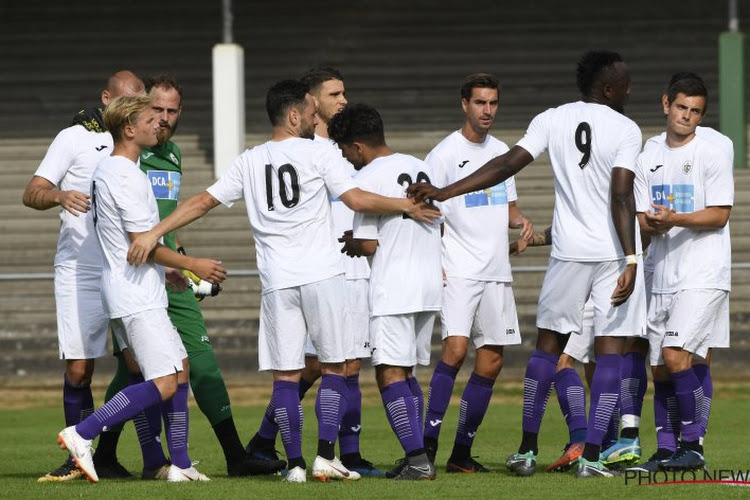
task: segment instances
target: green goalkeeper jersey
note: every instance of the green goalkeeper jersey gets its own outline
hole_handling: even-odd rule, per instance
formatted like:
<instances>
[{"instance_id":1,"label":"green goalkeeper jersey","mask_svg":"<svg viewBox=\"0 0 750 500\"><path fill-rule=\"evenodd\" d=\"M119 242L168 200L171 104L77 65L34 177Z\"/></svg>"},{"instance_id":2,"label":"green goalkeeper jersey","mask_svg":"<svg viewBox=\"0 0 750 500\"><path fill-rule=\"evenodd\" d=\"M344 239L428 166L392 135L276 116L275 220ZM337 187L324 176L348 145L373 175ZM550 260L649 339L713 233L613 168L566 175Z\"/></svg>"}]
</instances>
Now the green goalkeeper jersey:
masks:
<instances>
[{"instance_id":1,"label":"green goalkeeper jersey","mask_svg":"<svg viewBox=\"0 0 750 500\"><path fill-rule=\"evenodd\" d=\"M159 145L143 150L140 157L140 168L147 175L157 202L160 219L165 218L176 209L178 201L182 175L180 150L175 143L169 141L163 145ZM182 338L188 353L194 350L203 348L208 345L208 338L203 317L198 303L192 291L189 289L184 292L174 292L167 290L169 303L168 310L169 315ZM175 232L164 235L164 245L171 249L176 251Z\"/></svg>"}]
</instances>

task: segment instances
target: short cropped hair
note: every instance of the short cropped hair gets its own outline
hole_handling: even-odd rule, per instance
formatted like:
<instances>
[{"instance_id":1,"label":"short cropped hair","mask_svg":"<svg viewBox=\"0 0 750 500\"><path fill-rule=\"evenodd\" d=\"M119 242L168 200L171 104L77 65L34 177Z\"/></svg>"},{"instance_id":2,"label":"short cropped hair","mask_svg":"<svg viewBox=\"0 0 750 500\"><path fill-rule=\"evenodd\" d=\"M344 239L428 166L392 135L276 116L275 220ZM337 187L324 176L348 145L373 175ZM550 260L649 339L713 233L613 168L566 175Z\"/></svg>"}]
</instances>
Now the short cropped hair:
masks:
<instances>
[{"instance_id":1,"label":"short cropped hair","mask_svg":"<svg viewBox=\"0 0 750 500\"><path fill-rule=\"evenodd\" d=\"M674 74L670 80L666 93L670 105L673 103L679 93L683 93L687 97L702 96L708 100L708 91L702 78L694 72L680 72ZM704 115L706 110L704 106Z\"/></svg>"},{"instance_id":2,"label":"short cropped hair","mask_svg":"<svg viewBox=\"0 0 750 500\"><path fill-rule=\"evenodd\" d=\"M460 91L461 98L469 102L474 88L487 88L494 89L499 91L499 81L494 75L486 73L476 73L467 76L464 80L461 86Z\"/></svg>"},{"instance_id":3,"label":"short cropped hair","mask_svg":"<svg viewBox=\"0 0 750 500\"><path fill-rule=\"evenodd\" d=\"M309 86L297 80L283 80L274 84L268 91L266 97L266 110L272 126L276 126L282 124L286 114L290 108L295 107L304 108L306 95L309 91Z\"/></svg>"},{"instance_id":4,"label":"short cropped hair","mask_svg":"<svg viewBox=\"0 0 750 500\"><path fill-rule=\"evenodd\" d=\"M608 69L618 62L622 62L622 58L618 53L609 51L588 51L582 56L577 65L577 86L583 97L589 97L592 95L594 84L604 73Z\"/></svg>"},{"instance_id":5,"label":"short cropped hair","mask_svg":"<svg viewBox=\"0 0 750 500\"><path fill-rule=\"evenodd\" d=\"M336 69L328 67L324 67L322 68L314 68L307 71L300 79L301 82L308 85L310 92L317 92L319 88L324 82L332 80L339 80L343 82L344 78L340 71Z\"/></svg>"},{"instance_id":6,"label":"short cropped hair","mask_svg":"<svg viewBox=\"0 0 750 500\"><path fill-rule=\"evenodd\" d=\"M152 99L147 95L137 95L135 96L123 96L115 98L106 108L103 117L104 124L110 132L115 143L122 141L122 134L125 126L135 124L143 111L150 108Z\"/></svg>"},{"instance_id":7,"label":"short cropped hair","mask_svg":"<svg viewBox=\"0 0 750 500\"><path fill-rule=\"evenodd\" d=\"M171 75L165 74L161 74L155 76L147 77L144 81L146 92L149 94L154 87L158 87L167 90L172 88L176 90L180 98L180 106L183 98L183 89Z\"/></svg>"},{"instance_id":8,"label":"short cropped hair","mask_svg":"<svg viewBox=\"0 0 750 500\"><path fill-rule=\"evenodd\" d=\"M377 110L373 107L366 104L354 104L347 106L337 114L333 116L328 125L328 133L330 138L337 143L350 144L354 142L361 142L371 146L381 146L385 144L383 121Z\"/></svg>"}]
</instances>

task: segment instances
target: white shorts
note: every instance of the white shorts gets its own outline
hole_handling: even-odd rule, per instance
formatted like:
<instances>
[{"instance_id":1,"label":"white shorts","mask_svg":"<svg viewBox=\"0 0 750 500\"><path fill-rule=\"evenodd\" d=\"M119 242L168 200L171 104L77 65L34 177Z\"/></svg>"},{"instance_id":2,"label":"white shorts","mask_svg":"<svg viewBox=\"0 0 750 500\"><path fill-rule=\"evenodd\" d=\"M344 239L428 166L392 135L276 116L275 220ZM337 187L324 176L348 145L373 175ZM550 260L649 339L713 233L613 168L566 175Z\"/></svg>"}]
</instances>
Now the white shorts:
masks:
<instances>
[{"instance_id":1,"label":"white shorts","mask_svg":"<svg viewBox=\"0 0 750 500\"><path fill-rule=\"evenodd\" d=\"M150 380L176 373L182 371L182 360L188 357L179 334L171 322L166 309L158 308L140 312L135 314L112 320L111 324L113 332L121 349L130 347L145 379Z\"/></svg>"},{"instance_id":2,"label":"white shorts","mask_svg":"<svg viewBox=\"0 0 750 500\"><path fill-rule=\"evenodd\" d=\"M328 279L304 285L277 290L263 294L261 298L260 325L258 342L259 371L271 370L284 371L301 370L304 366L305 344L308 334L320 360L324 363L340 363L346 360L345 335L344 327L346 304L345 282L344 275L340 274Z\"/></svg>"},{"instance_id":3,"label":"white shorts","mask_svg":"<svg viewBox=\"0 0 750 500\"><path fill-rule=\"evenodd\" d=\"M107 345L109 318L104 309L101 286L101 272L96 270L56 266L54 281L59 351L60 359L94 359L107 355Z\"/></svg>"},{"instance_id":4,"label":"white shorts","mask_svg":"<svg viewBox=\"0 0 750 500\"><path fill-rule=\"evenodd\" d=\"M625 260L600 262L584 262L562 261L551 257L539 297L537 317L537 327L565 334L582 331L583 308L586 302L591 299L594 310L594 336L624 336L646 337L646 308L644 278L642 268L642 259L639 255L639 263L634 291L625 303L616 307L611 306L611 295L616 287L618 278L626 265Z\"/></svg>"},{"instance_id":5,"label":"white shorts","mask_svg":"<svg viewBox=\"0 0 750 500\"><path fill-rule=\"evenodd\" d=\"M502 346L521 344L521 339L513 291L511 283L481 281L449 276L443 289L443 300L441 314L443 340L449 336L462 336L471 338L476 349L486 345Z\"/></svg>"},{"instance_id":6,"label":"white shorts","mask_svg":"<svg viewBox=\"0 0 750 500\"><path fill-rule=\"evenodd\" d=\"M648 332L651 366L664 365L662 353L663 347L677 347L704 358L716 339L724 336L721 330L728 330L728 291L712 289L689 289L670 294L653 294L649 305Z\"/></svg>"},{"instance_id":7,"label":"white shorts","mask_svg":"<svg viewBox=\"0 0 750 500\"><path fill-rule=\"evenodd\" d=\"M430 361L431 341L435 317L435 311L425 311L421 312L397 315L379 316L370 317L371 353L371 360L374 367L382 364L403 367L412 367L418 364L428 366Z\"/></svg>"},{"instance_id":8,"label":"white shorts","mask_svg":"<svg viewBox=\"0 0 750 500\"><path fill-rule=\"evenodd\" d=\"M594 348L594 328L593 323L594 313L593 304L589 300L585 305L583 313L582 330L580 333L574 332L570 334L565 348L563 352L578 361L584 364L595 362L596 360Z\"/></svg>"},{"instance_id":9,"label":"white shorts","mask_svg":"<svg viewBox=\"0 0 750 500\"><path fill-rule=\"evenodd\" d=\"M369 279L346 279L345 283L347 304L345 312L345 333L348 349L346 355L346 360L370 358L369 319L369 300L368 296L369 286ZM305 356L318 357L309 335L306 337Z\"/></svg>"}]
</instances>

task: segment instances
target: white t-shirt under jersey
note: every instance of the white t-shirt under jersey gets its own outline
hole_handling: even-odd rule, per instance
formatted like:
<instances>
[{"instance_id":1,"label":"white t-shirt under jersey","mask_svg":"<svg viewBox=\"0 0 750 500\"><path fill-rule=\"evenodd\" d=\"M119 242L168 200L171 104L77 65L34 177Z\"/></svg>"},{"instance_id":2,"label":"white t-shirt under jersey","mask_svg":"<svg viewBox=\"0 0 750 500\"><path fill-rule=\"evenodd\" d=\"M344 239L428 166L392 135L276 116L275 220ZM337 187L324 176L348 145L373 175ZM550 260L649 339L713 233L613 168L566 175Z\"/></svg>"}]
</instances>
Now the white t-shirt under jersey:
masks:
<instances>
[{"instance_id":1,"label":"white t-shirt under jersey","mask_svg":"<svg viewBox=\"0 0 750 500\"><path fill-rule=\"evenodd\" d=\"M503 182L490 188L466 194L440 203L445 222L442 240L443 254L443 268L447 276L451 276L483 281L512 282L512 276L509 257L508 218L508 203L517 200L514 177ZM464 178L477 170L488 161L508 151L508 145L489 135L481 144L471 142L462 135L458 130L445 138L425 158L433 171L432 183L440 188Z\"/></svg>"},{"instance_id":2,"label":"white t-shirt under jersey","mask_svg":"<svg viewBox=\"0 0 750 500\"><path fill-rule=\"evenodd\" d=\"M551 256L560 260L597 262L615 260L624 256L613 222L610 207L611 170L616 166L633 171L641 148L641 132L633 121L605 105L579 101L546 110L533 119L524 136L517 144L536 158L548 149L555 180L555 203L552 230L553 238ZM636 252L641 253L640 236L636 225Z\"/></svg>"},{"instance_id":3,"label":"white t-shirt under jersey","mask_svg":"<svg viewBox=\"0 0 750 500\"><path fill-rule=\"evenodd\" d=\"M378 240L379 244L371 264L370 287L371 316L395 315L439 310L441 306L442 292L441 251L439 224L425 224L401 215L369 215L357 213L354 217L354 238ZM414 182L431 180L431 170L428 164L411 156L396 153L383 157L376 158L357 174L357 183L363 189L388 197L405 197L406 188Z\"/></svg>"},{"instance_id":4,"label":"white t-shirt under jersey","mask_svg":"<svg viewBox=\"0 0 750 500\"><path fill-rule=\"evenodd\" d=\"M341 236L345 231L352 230L353 224L354 211L348 208L338 197L330 196L333 220L334 231L337 238ZM370 274L370 268L366 258L351 258L341 253L346 279L368 279ZM342 154L337 145L330 139L315 135L314 141L324 144L328 144L340 155ZM350 162L344 160L347 166L350 176L355 177L356 171Z\"/></svg>"},{"instance_id":5,"label":"white t-shirt under jersey","mask_svg":"<svg viewBox=\"0 0 750 500\"><path fill-rule=\"evenodd\" d=\"M647 148L639 157L636 175L637 212L652 210L651 203L667 206L679 213L691 213L713 206L733 206L734 188L732 166L724 152L709 141L696 135L689 143L677 148L669 148L664 141ZM652 293L672 293L679 290L695 288L709 288L731 290L731 251L729 226L725 225L722 229L698 230L675 226L667 234L652 236L648 252L652 261L654 271L652 285Z\"/></svg>"},{"instance_id":6,"label":"white t-shirt under jersey","mask_svg":"<svg viewBox=\"0 0 750 500\"><path fill-rule=\"evenodd\" d=\"M340 246L334 233L329 194L338 197L356 186L350 175L343 157L329 145L303 138L290 138L280 141L270 141L246 151L236 158L219 180L206 190L222 204L230 207L237 201L244 198L255 242L257 262L264 293L323 280L344 272L340 251Z\"/></svg>"},{"instance_id":7,"label":"white t-shirt under jersey","mask_svg":"<svg viewBox=\"0 0 750 500\"><path fill-rule=\"evenodd\" d=\"M80 125L75 125L62 130L55 138L34 175L47 179L62 191L74 190L90 195L92 175L98 163L112 153L113 143L110 132L100 133L89 131ZM54 266L61 266L102 269L102 255L94 233L90 212L75 216L61 208L60 213L61 224Z\"/></svg>"},{"instance_id":8,"label":"white t-shirt under jersey","mask_svg":"<svg viewBox=\"0 0 750 500\"><path fill-rule=\"evenodd\" d=\"M92 214L96 235L104 257L104 266L101 280L105 308L111 318L119 318L152 309L166 308L168 304L165 286L164 268L158 264L150 263L137 267L127 264L127 254L130 244L128 233L147 232L160 221L157 206L150 183L137 164L122 156L111 156L102 160L94 172L92 180Z\"/></svg>"},{"instance_id":9,"label":"white t-shirt under jersey","mask_svg":"<svg viewBox=\"0 0 750 500\"><path fill-rule=\"evenodd\" d=\"M733 165L734 157L733 142L729 137L710 127L697 126L695 134L707 140L724 152L730 164ZM643 150L645 152L650 148L665 142L666 138L666 131L660 134L649 138L644 145ZM653 260L650 252L647 251L644 261L644 270L647 272L653 271Z\"/></svg>"}]
</instances>

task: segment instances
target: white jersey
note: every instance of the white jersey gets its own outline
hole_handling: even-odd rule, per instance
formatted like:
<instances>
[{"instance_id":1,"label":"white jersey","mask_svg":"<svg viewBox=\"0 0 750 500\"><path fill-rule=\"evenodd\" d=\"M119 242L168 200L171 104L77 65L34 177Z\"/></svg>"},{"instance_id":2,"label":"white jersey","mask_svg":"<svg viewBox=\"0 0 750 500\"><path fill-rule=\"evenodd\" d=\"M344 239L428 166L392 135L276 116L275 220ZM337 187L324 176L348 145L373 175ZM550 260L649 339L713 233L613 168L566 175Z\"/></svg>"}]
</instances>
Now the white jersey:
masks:
<instances>
[{"instance_id":1,"label":"white jersey","mask_svg":"<svg viewBox=\"0 0 750 500\"><path fill-rule=\"evenodd\" d=\"M281 141L270 141L246 151L236 158L219 180L206 190L215 198L230 208L234 202L244 198L255 243L257 262L264 293L279 289L293 287L320 281L344 273L339 244L334 233L329 194L338 197L356 186L340 153L329 145L302 138L289 138Z\"/></svg>"},{"instance_id":2,"label":"white jersey","mask_svg":"<svg viewBox=\"0 0 750 500\"><path fill-rule=\"evenodd\" d=\"M62 130L53 141L35 174L49 181L63 191L74 190L90 195L92 175L98 163L112 152L113 142L110 132L100 133L89 131L81 125L75 125ZM92 218L90 212L75 216L61 208L60 213L61 224L54 266L80 267L102 269L102 255L94 233Z\"/></svg>"},{"instance_id":3,"label":"white jersey","mask_svg":"<svg viewBox=\"0 0 750 500\"><path fill-rule=\"evenodd\" d=\"M137 164L122 156L111 156L102 160L94 172L92 182L92 217L97 238L104 256L104 266L101 280L105 308L111 318L121 318L151 309L166 308L168 304L165 286L164 267L151 263L136 267L128 264L127 255L130 245L129 233L147 232L160 221L157 206L150 183Z\"/></svg>"},{"instance_id":4,"label":"white jersey","mask_svg":"<svg viewBox=\"0 0 750 500\"><path fill-rule=\"evenodd\" d=\"M667 146L665 142L649 147L639 156L636 177L637 212L652 210L651 204L663 205L679 213L691 213L713 206L733 206L734 188L732 165L721 149L699 136L695 136L689 143L674 149ZM697 230L681 227L674 227L666 234L652 236L649 251L653 265L652 293L671 293L686 289L703 288L730 290L731 278L731 250L729 224L722 228L709 230Z\"/></svg>"},{"instance_id":5,"label":"white jersey","mask_svg":"<svg viewBox=\"0 0 750 500\"><path fill-rule=\"evenodd\" d=\"M445 220L442 240L443 254L443 268L447 276L486 281L511 282L512 276L509 258L509 246L508 227L509 220L508 203L517 200L514 177L510 178L490 188L465 194L441 203L441 210ZM428 155L425 160L433 170L432 184L442 188L473 173L490 160L508 151L508 145L488 135L482 144L474 143L465 138L459 130L444 138Z\"/></svg>"},{"instance_id":6,"label":"white jersey","mask_svg":"<svg viewBox=\"0 0 750 500\"><path fill-rule=\"evenodd\" d=\"M605 105L579 101L546 110L533 119L524 136L517 144L536 158L548 149L555 180L555 204L552 229L553 238L551 256L559 260L599 262L618 259L624 256L613 222L610 207L610 194L611 172L615 166L633 171L641 148L641 134L637 125L630 119ZM639 229L636 223L636 252L641 253Z\"/></svg>"},{"instance_id":7,"label":"white jersey","mask_svg":"<svg viewBox=\"0 0 750 500\"><path fill-rule=\"evenodd\" d=\"M353 224L354 211L350 209L337 197L331 195L330 197L333 219L334 232L338 239L345 231L352 230ZM370 274L370 269L369 264L366 258L351 258L341 253L346 279L352 280L357 279L368 279ZM336 146L335 142L330 139L315 135L314 141L331 145L340 156L341 150ZM354 177L356 173L353 165L349 162L345 160L350 176Z\"/></svg>"},{"instance_id":8,"label":"white jersey","mask_svg":"<svg viewBox=\"0 0 750 500\"><path fill-rule=\"evenodd\" d=\"M378 240L379 244L371 263L370 292L371 316L378 316L402 314L439 310L441 306L442 287L440 232L437 224L426 224L415 221L401 214L376 216L357 213L354 217L354 237L360 239ZM357 175L357 182L363 189L388 197L405 197L405 190L411 183L430 179L431 170L428 164L411 156L396 153L383 157L376 158Z\"/></svg>"},{"instance_id":9,"label":"white jersey","mask_svg":"<svg viewBox=\"0 0 750 500\"><path fill-rule=\"evenodd\" d=\"M697 126L695 132L697 135L707 140L720 149L726 156L730 164L734 164L734 154L733 143L731 139L725 135L710 127ZM643 150L645 152L650 148L666 142L666 131L660 134L649 138L644 145ZM652 271L654 266L652 257L650 252L648 252L644 261L644 269L647 271Z\"/></svg>"}]
</instances>

